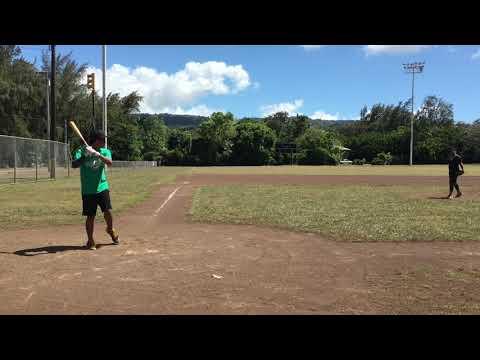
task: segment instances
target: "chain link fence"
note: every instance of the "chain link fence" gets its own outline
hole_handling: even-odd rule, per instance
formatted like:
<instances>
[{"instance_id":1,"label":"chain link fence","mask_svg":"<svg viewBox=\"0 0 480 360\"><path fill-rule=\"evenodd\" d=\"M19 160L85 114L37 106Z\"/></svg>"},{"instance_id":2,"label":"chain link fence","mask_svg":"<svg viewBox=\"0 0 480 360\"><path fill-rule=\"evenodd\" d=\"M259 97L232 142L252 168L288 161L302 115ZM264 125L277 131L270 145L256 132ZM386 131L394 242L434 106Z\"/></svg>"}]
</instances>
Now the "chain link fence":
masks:
<instances>
[{"instance_id":1,"label":"chain link fence","mask_svg":"<svg viewBox=\"0 0 480 360\"><path fill-rule=\"evenodd\" d=\"M113 160L112 165L107 168L106 170L108 174L109 178L114 179L116 174L124 172L136 171L149 168L154 168L161 165L155 161L125 161Z\"/></svg>"},{"instance_id":2,"label":"chain link fence","mask_svg":"<svg viewBox=\"0 0 480 360\"><path fill-rule=\"evenodd\" d=\"M111 168L114 169L130 169L147 168L160 166L160 161L118 161L114 160Z\"/></svg>"},{"instance_id":3,"label":"chain link fence","mask_svg":"<svg viewBox=\"0 0 480 360\"><path fill-rule=\"evenodd\" d=\"M46 140L24 138L0 135L0 185L7 184L45 180L66 177L79 174L79 169L71 169L71 154L69 144ZM132 170L150 168L156 167L161 165L159 161L118 161L114 160L112 166L108 168L109 173L114 173L127 170Z\"/></svg>"},{"instance_id":4,"label":"chain link fence","mask_svg":"<svg viewBox=\"0 0 480 360\"><path fill-rule=\"evenodd\" d=\"M53 141L37 139L31 139L0 135L0 184L36 181L69 176L72 172L70 165L69 145L64 143Z\"/></svg>"}]
</instances>

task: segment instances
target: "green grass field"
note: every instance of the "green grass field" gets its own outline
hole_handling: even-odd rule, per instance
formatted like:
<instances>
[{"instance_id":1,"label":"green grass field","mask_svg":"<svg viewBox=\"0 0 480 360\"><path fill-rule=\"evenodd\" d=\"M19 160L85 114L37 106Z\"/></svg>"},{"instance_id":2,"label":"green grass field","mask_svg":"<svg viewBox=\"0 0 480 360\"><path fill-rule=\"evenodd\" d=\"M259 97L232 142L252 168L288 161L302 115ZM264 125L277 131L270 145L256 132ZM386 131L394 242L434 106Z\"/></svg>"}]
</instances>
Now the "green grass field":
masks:
<instances>
[{"instance_id":1,"label":"green grass field","mask_svg":"<svg viewBox=\"0 0 480 360\"><path fill-rule=\"evenodd\" d=\"M1 185L0 190L0 229L14 229L65 224L83 223L84 219L81 215L82 204L80 190L80 180L78 175L67 178L63 178L53 181L43 181L35 183L27 183L11 185ZM183 174L189 172L189 168L171 167L162 167L149 169L123 170L116 169L109 172L108 176L112 194L112 205L116 215L132 206L146 199L156 186L174 181L177 174ZM103 216L97 216L98 221L103 221Z\"/></svg>"},{"instance_id":2,"label":"green grass field","mask_svg":"<svg viewBox=\"0 0 480 360\"><path fill-rule=\"evenodd\" d=\"M238 167L201 167L193 168L193 174L215 174L236 175L247 174L270 175L367 175L380 175L403 176L448 176L448 169L447 165L414 165L411 167L407 165L375 166L368 165L360 166L347 165L345 166L292 166L286 165L284 166L262 166L256 167L252 166ZM480 176L480 164L465 164L465 170L466 172L464 176Z\"/></svg>"},{"instance_id":3,"label":"green grass field","mask_svg":"<svg viewBox=\"0 0 480 360\"><path fill-rule=\"evenodd\" d=\"M434 195L443 194L446 189L433 186L390 186L386 187L356 186L267 186L229 186L203 187L197 190L194 196L191 214L193 220L203 222L264 225L294 230L318 233L332 239L351 241L449 241L480 240L480 201L460 199L453 201L428 199Z\"/></svg>"},{"instance_id":4,"label":"green grass field","mask_svg":"<svg viewBox=\"0 0 480 360\"><path fill-rule=\"evenodd\" d=\"M338 240L363 241L449 240L479 240L480 206L478 199L447 201L427 199L432 195L445 195L446 188L397 186L387 187L347 186L260 186L204 187L195 193L191 213L194 220L210 222L258 224L319 233ZM322 174L353 175L433 175L447 176L446 166L428 165L424 166L343 166L339 167L321 166L210 167L200 168L176 167L163 167L151 169L123 170L116 169L109 173L114 211L118 214L146 199L156 186L173 181L179 174L255 174L318 175ZM0 186L0 229L16 229L54 225L82 223L81 208L80 181L78 175L51 181ZM467 176L480 175L480 165L466 165ZM409 198L410 193L416 193L416 198Z\"/></svg>"}]
</instances>

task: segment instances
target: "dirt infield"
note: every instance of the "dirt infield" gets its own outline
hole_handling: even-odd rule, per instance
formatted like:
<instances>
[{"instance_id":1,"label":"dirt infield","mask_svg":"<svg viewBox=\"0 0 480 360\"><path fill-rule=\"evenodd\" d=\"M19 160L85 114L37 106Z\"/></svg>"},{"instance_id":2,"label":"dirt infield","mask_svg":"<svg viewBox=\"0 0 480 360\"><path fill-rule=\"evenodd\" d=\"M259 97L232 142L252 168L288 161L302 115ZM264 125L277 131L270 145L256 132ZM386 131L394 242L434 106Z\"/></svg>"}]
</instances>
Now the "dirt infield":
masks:
<instances>
[{"instance_id":1,"label":"dirt infield","mask_svg":"<svg viewBox=\"0 0 480 360\"><path fill-rule=\"evenodd\" d=\"M111 245L103 226L96 225L96 239L101 247L95 251L84 250L85 235L83 225L4 232L0 233L0 314L380 314L403 313L480 313L480 288L478 280L480 273L480 243L343 243L330 241L315 235L251 226L194 224L187 219L194 187L205 184L248 183L309 184L367 184L381 185L404 184L411 177L313 176L225 176L195 175L178 177L176 184L161 187L149 200L116 219L116 226L121 232L121 246ZM415 182L422 184L445 184L449 179L433 177L415 178ZM464 177L462 185L478 188L478 177Z\"/></svg>"},{"instance_id":2,"label":"dirt infield","mask_svg":"<svg viewBox=\"0 0 480 360\"><path fill-rule=\"evenodd\" d=\"M444 176L391 176L385 175L377 176L357 175L353 176L335 175L207 175L199 174L191 176L179 176L178 181L190 181L192 185L206 185L239 184L268 184L291 185L319 185L323 184L334 185L411 185L445 185L448 193L448 177ZM480 176L465 176L459 178L459 184L467 186L476 186L480 185Z\"/></svg>"}]
</instances>

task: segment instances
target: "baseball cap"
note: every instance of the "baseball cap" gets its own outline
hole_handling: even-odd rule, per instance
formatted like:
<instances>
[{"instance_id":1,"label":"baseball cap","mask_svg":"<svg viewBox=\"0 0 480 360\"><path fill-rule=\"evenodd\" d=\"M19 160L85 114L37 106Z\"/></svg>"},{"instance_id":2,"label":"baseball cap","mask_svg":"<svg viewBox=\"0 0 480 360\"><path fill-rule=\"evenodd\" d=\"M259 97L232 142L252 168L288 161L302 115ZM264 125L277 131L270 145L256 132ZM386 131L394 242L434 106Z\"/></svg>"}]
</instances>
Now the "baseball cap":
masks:
<instances>
[{"instance_id":1,"label":"baseball cap","mask_svg":"<svg viewBox=\"0 0 480 360\"><path fill-rule=\"evenodd\" d=\"M94 141L97 139L105 140L106 136L104 132L105 131L99 130L92 130L89 135L89 137L90 141Z\"/></svg>"},{"instance_id":2,"label":"baseball cap","mask_svg":"<svg viewBox=\"0 0 480 360\"><path fill-rule=\"evenodd\" d=\"M100 130L95 130L94 133L94 137L97 139L104 139L108 136L106 136L104 131Z\"/></svg>"}]
</instances>

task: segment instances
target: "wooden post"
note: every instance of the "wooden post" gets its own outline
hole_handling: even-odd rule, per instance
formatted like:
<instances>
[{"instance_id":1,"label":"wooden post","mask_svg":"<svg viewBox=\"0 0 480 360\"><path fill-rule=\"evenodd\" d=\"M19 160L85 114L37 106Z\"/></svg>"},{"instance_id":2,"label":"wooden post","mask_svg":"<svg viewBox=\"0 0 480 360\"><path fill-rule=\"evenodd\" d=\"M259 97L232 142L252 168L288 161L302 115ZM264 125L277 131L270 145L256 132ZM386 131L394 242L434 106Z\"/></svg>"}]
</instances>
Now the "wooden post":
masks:
<instances>
[{"instance_id":1,"label":"wooden post","mask_svg":"<svg viewBox=\"0 0 480 360\"><path fill-rule=\"evenodd\" d=\"M66 150L67 155L66 159L67 163L67 176L70 177L70 148L69 143L67 143Z\"/></svg>"},{"instance_id":2,"label":"wooden post","mask_svg":"<svg viewBox=\"0 0 480 360\"><path fill-rule=\"evenodd\" d=\"M17 151L16 142L16 138L14 138L14 185L16 182L16 176L17 160Z\"/></svg>"},{"instance_id":3,"label":"wooden post","mask_svg":"<svg viewBox=\"0 0 480 360\"><path fill-rule=\"evenodd\" d=\"M36 183L38 180L38 146L35 146L35 168L36 172L35 179Z\"/></svg>"}]
</instances>

